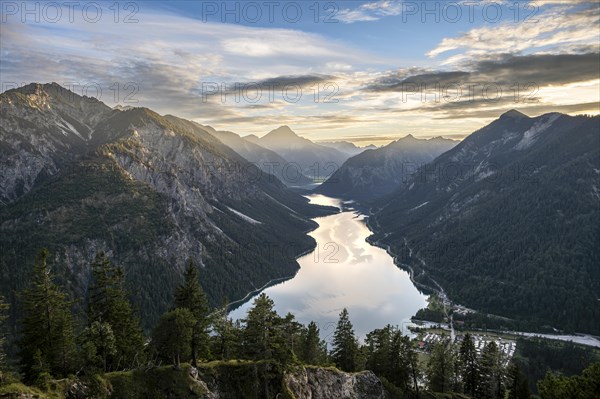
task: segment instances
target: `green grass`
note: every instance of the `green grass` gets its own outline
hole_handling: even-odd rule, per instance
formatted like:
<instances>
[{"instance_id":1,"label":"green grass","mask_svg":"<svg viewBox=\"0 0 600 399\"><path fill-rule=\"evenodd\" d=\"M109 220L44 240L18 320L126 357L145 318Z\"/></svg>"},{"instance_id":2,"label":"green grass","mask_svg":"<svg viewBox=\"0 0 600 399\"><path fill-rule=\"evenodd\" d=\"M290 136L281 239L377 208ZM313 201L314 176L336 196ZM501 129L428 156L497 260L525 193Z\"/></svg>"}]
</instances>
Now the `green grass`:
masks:
<instances>
[{"instance_id":1,"label":"green grass","mask_svg":"<svg viewBox=\"0 0 600 399\"><path fill-rule=\"evenodd\" d=\"M27 386L21 383L11 383L6 385L0 386L0 396L8 398L17 397L20 395L29 395L33 398L38 399L46 399L51 397L48 395L39 390L39 389Z\"/></svg>"},{"instance_id":2,"label":"green grass","mask_svg":"<svg viewBox=\"0 0 600 399\"><path fill-rule=\"evenodd\" d=\"M207 393L203 386L195 381L190 375L190 366L186 364L179 370L175 369L171 366L160 367L148 370L138 370L123 372L115 372L106 374L104 377L112 391L111 398L118 399L160 399L168 397L175 397L179 399L191 399L196 398Z\"/></svg>"}]
</instances>

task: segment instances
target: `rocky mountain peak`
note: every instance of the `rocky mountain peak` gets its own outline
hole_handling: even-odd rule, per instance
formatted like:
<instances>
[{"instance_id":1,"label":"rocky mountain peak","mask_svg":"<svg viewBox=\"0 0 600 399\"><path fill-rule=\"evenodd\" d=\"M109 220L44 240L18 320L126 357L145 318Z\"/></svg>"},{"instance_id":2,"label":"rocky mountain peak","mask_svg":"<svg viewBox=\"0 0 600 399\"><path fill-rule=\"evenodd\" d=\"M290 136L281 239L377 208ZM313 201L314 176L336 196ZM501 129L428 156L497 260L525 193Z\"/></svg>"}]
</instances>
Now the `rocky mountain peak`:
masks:
<instances>
[{"instance_id":1,"label":"rocky mountain peak","mask_svg":"<svg viewBox=\"0 0 600 399\"><path fill-rule=\"evenodd\" d=\"M281 138L295 138L299 136L289 127L290 126L284 125L278 128L273 130L264 137Z\"/></svg>"},{"instance_id":2,"label":"rocky mountain peak","mask_svg":"<svg viewBox=\"0 0 600 399\"><path fill-rule=\"evenodd\" d=\"M504 113L499 117L504 119L509 118L516 119L529 118L528 116L520 112L515 109L512 109Z\"/></svg>"}]
</instances>

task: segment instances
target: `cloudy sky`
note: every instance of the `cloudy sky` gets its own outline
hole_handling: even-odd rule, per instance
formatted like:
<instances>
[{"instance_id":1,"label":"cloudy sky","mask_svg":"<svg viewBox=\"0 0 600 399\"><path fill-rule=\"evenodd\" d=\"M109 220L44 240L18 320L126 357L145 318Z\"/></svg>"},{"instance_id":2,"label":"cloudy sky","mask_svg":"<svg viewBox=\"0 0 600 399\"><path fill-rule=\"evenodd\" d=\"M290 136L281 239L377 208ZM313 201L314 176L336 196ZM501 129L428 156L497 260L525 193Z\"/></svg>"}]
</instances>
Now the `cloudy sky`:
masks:
<instances>
[{"instance_id":1,"label":"cloudy sky","mask_svg":"<svg viewBox=\"0 0 600 399\"><path fill-rule=\"evenodd\" d=\"M2 90L31 82L55 82L72 88L76 93L98 97L106 103L149 107L163 114L173 114L244 135L252 133L260 136L284 123L312 140L347 139L361 145L385 142L409 133L422 137L442 136L460 139L513 107L533 116L552 111L599 114L600 88L599 70L600 14L598 3L574 0L502 1L343 1L273 1L215 2L207 1L77 2L29 3L2 1L0 24L0 67Z\"/></svg>"}]
</instances>

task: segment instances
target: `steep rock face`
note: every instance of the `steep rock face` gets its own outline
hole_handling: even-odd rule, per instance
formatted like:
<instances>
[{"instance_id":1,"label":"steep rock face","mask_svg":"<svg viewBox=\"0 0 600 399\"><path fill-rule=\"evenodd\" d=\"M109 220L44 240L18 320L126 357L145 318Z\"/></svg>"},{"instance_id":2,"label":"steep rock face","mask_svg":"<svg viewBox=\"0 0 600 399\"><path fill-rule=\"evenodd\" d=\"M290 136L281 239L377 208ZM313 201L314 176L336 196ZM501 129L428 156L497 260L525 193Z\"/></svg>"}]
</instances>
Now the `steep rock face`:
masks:
<instances>
[{"instance_id":1,"label":"steep rock face","mask_svg":"<svg viewBox=\"0 0 600 399\"><path fill-rule=\"evenodd\" d=\"M289 390L296 398L309 399L383 399L387 397L382 383L372 372L368 371L357 373L345 373L338 370L326 369L320 368L304 367L293 373L286 374L284 378L285 383Z\"/></svg>"},{"instance_id":2,"label":"steep rock face","mask_svg":"<svg viewBox=\"0 0 600 399\"><path fill-rule=\"evenodd\" d=\"M3 93L0 99L2 122L0 126L0 168L2 175L0 182L0 204L7 203L15 200L32 189L36 182L57 174L63 165L86 151L95 126L113 111L107 106L93 98L80 97L54 83L47 85L33 84Z\"/></svg>"}]
</instances>

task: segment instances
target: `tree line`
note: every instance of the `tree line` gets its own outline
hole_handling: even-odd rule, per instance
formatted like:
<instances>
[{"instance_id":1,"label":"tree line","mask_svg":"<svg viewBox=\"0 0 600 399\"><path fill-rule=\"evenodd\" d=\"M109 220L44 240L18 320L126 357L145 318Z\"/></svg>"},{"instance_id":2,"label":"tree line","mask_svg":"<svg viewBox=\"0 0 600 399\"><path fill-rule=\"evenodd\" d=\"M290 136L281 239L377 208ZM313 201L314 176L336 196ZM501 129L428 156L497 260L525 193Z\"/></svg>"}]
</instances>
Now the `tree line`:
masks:
<instances>
[{"instance_id":1,"label":"tree line","mask_svg":"<svg viewBox=\"0 0 600 399\"><path fill-rule=\"evenodd\" d=\"M234 321L227 317L226 306L221 309L211 309L201 285L197 265L190 259L183 274L183 279L173 294L173 305L161 317L149 336L145 336L124 284L124 270L112 263L106 254L98 253L91 265L92 278L86 299L84 316L76 316L72 311L74 303L54 280L47 249L37 255L29 284L19 295L24 309L18 342L18 370L25 383L45 388L51 380L71 376L87 379L106 372L153 367L169 364L176 368L187 362L194 366L206 361L240 359L275 362L285 367L300 365L334 366L348 372L371 370L381 379L389 392L397 398L422 398L428 392L460 394L467 398L488 399L525 399L531 397L527 379L515 362L505 367L506 361L495 342L488 343L479 354L470 335L466 334L459 346L446 338L434 345L427 362L423 361L413 341L390 324L367 334L362 345L357 338L347 310L341 310L330 348L320 337L319 327L313 321L305 326L298 322L291 313L281 317L275 310L273 301L263 293L256 298L245 319ZM581 376L568 378L550 374L538 384L541 399L555 399L557 392L576 392L578 396L559 396L563 398L587 399L598 386L600 368L596 363ZM0 383L4 382L9 367L4 350L4 336L0 336ZM0 297L0 322L4 321L8 306Z\"/></svg>"}]
</instances>

